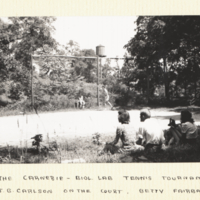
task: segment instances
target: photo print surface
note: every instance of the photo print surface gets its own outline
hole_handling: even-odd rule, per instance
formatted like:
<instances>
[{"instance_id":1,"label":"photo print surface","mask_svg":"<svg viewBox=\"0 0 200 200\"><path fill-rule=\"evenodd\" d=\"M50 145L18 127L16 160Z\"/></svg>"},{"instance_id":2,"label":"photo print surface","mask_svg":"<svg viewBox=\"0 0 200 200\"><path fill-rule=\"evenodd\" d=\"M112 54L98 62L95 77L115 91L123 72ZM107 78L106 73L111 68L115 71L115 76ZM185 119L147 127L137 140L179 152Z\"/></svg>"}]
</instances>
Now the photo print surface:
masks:
<instances>
[{"instance_id":1,"label":"photo print surface","mask_svg":"<svg viewBox=\"0 0 200 200\"><path fill-rule=\"evenodd\" d=\"M0 85L0 121L2 132L0 136L0 159L1 164L46 163L148 163L199 162L199 141L200 69L199 62L200 16L168 16L152 15L150 16L117 16L48 17L0 17Z\"/></svg>"}]
</instances>

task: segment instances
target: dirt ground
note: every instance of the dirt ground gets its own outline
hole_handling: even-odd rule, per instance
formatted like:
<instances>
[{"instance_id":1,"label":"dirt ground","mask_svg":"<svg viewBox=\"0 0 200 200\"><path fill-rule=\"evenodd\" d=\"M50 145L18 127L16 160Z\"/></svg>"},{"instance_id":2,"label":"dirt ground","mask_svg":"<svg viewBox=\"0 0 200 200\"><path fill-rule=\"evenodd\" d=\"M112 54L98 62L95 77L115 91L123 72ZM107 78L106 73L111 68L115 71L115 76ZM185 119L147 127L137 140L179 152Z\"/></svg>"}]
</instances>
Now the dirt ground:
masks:
<instances>
[{"instance_id":1,"label":"dirt ground","mask_svg":"<svg viewBox=\"0 0 200 200\"><path fill-rule=\"evenodd\" d=\"M71 111L47 113L39 113L39 116L35 114L27 115L23 115L4 117L0 117L0 124L1 128L0 137L0 145L20 145L20 141L23 146L27 140L29 145L31 143L31 137L39 133L44 135L44 139L48 134L50 138L62 136L63 137L70 138L82 136L89 136L96 132L113 135L115 131L118 124L117 116L117 110L112 111L107 109L98 111L90 110ZM151 109L152 118L153 117L157 118L162 128L165 129L169 127L167 125L170 117L175 119L178 123L180 116L180 111L178 108L174 109L158 108L160 109ZM131 125L136 131L139 126L139 110L129 110L130 115L131 119ZM200 115L198 111L194 111L193 114L196 124L199 125L200 123Z\"/></svg>"}]
</instances>

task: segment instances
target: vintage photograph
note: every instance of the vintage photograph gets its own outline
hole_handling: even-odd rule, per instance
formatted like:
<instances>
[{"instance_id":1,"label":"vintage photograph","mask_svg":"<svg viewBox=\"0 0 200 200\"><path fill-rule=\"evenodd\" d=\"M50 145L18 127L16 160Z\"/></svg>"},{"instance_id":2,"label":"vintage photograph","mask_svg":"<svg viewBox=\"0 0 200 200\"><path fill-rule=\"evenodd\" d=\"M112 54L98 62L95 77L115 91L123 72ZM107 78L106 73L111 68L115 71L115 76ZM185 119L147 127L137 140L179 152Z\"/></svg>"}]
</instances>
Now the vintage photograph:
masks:
<instances>
[{"instance_id":1,"label":"vintage photograph","mask_svg":"<svg viewBox=\"0 0 200 200\"><path fill-rule=\"evenodd\" d=\"M88 163L147 163L200 162L200 156L200 55L200 16L92 16L48 17L0 17L0 123L1 127L0 142L0 164L55 163L65 164Z\"/></svg>"}]
</instances>

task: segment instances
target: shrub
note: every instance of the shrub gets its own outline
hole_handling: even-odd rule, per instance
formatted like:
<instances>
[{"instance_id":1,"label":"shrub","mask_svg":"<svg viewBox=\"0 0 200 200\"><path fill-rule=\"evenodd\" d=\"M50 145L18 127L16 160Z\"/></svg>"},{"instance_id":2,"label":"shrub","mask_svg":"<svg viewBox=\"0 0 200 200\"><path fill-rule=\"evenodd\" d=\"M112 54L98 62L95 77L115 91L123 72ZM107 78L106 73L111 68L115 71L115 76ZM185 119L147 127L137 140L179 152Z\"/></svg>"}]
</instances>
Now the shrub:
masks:
<instances>
[{"instance_id":1,"label":"shrub","mask_svg":"<svg viewBox=\"0 0 200 200\"><path fill-rule=\"evenodd\" d=\"M147 95L142 95L140 94L136 96L135 99L135 104L139 105L142 104L146 104L144 105L148 104L148 100L146 96Z\"/></svg>"}]
</instances>

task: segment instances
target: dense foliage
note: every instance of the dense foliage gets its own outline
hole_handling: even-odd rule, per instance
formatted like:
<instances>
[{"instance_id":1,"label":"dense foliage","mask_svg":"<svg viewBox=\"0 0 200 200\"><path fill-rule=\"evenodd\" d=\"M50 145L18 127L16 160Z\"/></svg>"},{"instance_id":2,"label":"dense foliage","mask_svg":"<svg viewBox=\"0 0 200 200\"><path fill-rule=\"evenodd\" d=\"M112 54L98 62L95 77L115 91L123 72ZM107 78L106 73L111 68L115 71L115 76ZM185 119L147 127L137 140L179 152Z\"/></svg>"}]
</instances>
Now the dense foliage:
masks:
<instances>
[{"instance_id":1,"label":"dense foliage","mask_svg":"<svg viewBox=\"0 0 200 200\"><path fill-rule=\"evenodd\" d=\"M164 85L165 91L165 96L167 100L177 97L191 98L192 97L199 98L199 84L200 70L199 61L200 57L199 53L200 29L200 16L139 16L136 22L137 26L136 31L136 35L124 46L134 59L134 63L128 63L124 66L125 70L133 70L133 74L132 72L129 79L133 76L140 81L134 86L138 89L150 99L160 87Z\"/></svg>"},{"instance_id":2,"label":"dense foliage","mask_svg":"<svg viewBox=\"0 0 200 200\"><path fill-rule=\"evenodd\" d=\"M59 45L52 36L54 29L53 22L57 19L53 17L10 17L6 22L0 18L0 29L1 33L0 42L0 83L1 87L0 92L0 106L6 106L11 105L14 109L19 108L29 108L31 104L31 84L33 80L34 105L39 109L44 110L53 110L62 108L73 107L76 100L83 94L84 99L89 107L96 105L97 89L97 59L92 59L82 58L70 59L63 56L92 57L97 57L93 49L80 49L79 44L71 39L66 45ZM101 68L102 77L100 80L100 84L105 83L109 84L109 90L115 87L112 85L116 82L113 77L114 71L110 66L110 62L108 58L106 62ZM59 55L64 57L53 57L53 55ZM31 73L33 65L33 74Z\"/></svg>"}]
</instances>

